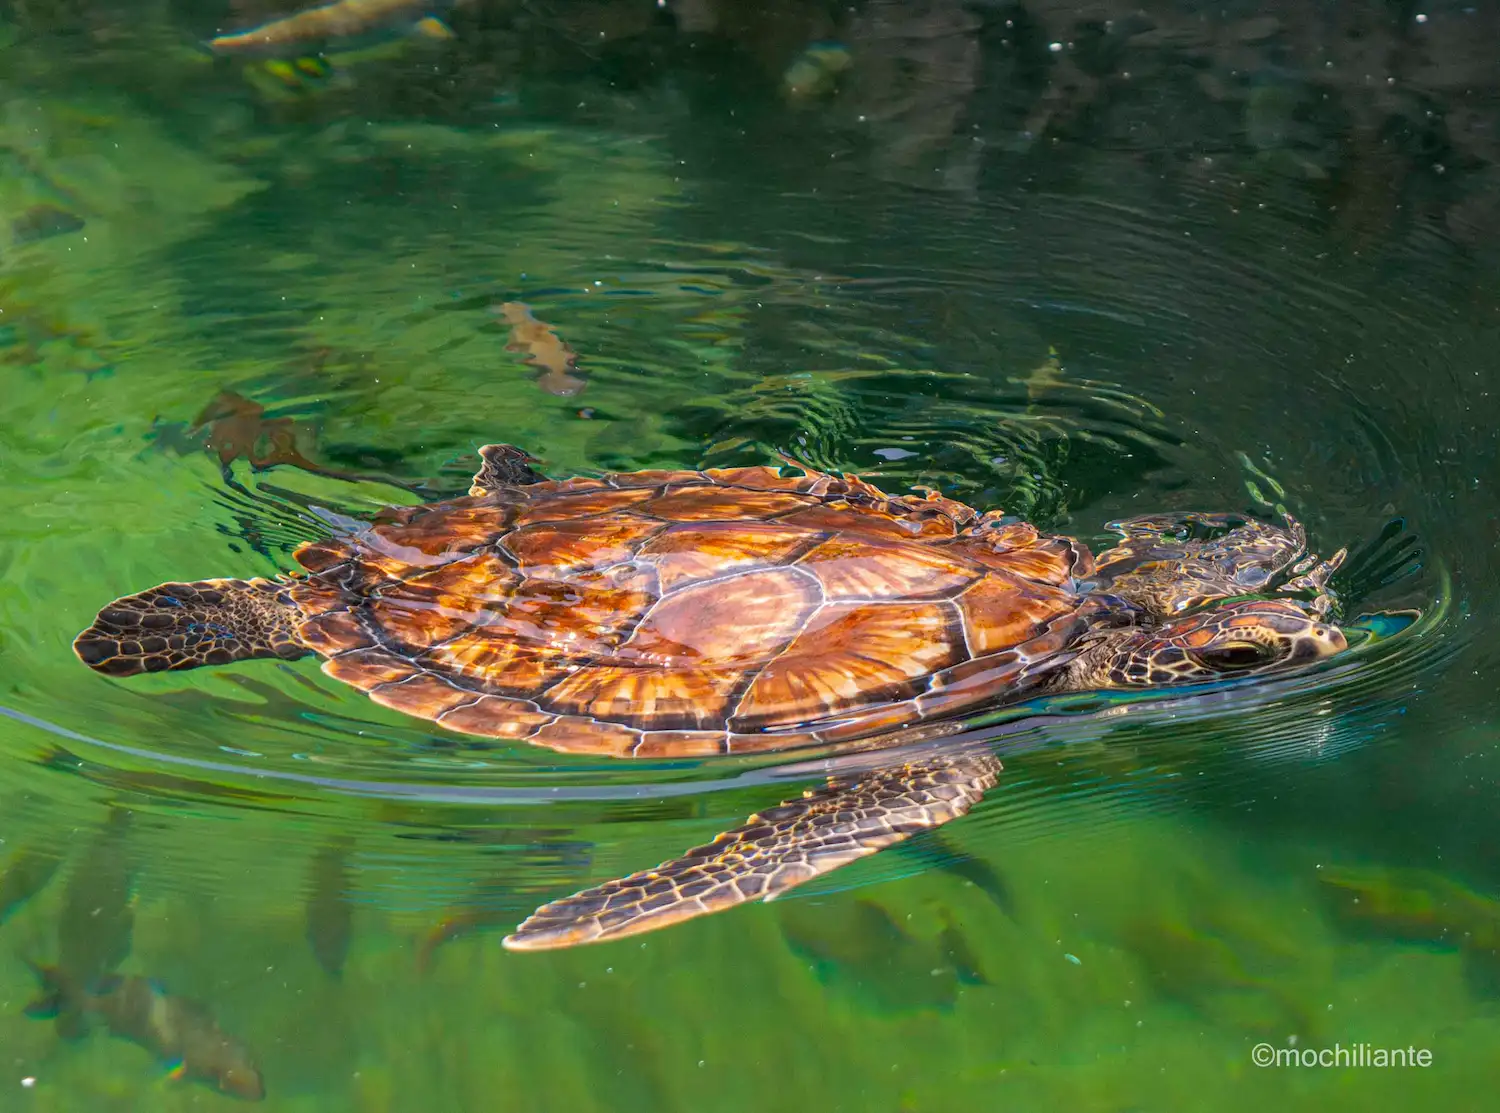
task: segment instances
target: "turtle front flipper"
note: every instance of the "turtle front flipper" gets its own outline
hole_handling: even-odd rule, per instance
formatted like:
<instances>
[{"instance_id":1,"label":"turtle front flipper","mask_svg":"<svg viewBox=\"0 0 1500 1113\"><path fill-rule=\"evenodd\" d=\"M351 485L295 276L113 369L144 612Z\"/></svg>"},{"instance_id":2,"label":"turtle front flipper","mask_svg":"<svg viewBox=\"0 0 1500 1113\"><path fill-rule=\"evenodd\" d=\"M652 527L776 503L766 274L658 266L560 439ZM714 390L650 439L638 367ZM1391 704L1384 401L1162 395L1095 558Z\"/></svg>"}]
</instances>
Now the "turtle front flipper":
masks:
<instances>
[{"instance_id":1,"label":"turtle front flipper","mask_svg":"<svg viewBox=\"0 0 1500 1113\"><path fill-rule=\"evenodd\" d=\"M92 669L113 676L194 668L254 658L296 659L309 651L295 633L299 612L284 595L285 585L265 580L214 579L190 583L168 583L116 600L101 610L93 623L76 638L72 646L80 659Z\"/></svg>"},{"instance_id":2,"label":"turtle front flipper","mask_svg":"<svg viewBox=\"0 0 1500 1113\"><path fill-rule=\"evenodd\" d=\"M916 834L962 816L996 783L1001 763L989 753L968 753L928 759L835 779L795 800L749 817L746 823L671 861L545 905L530 916L503 943L510 950L543 950L614 939L653 930L753 900L771 900L789 889Z\"/></svg>"}]
</instances>

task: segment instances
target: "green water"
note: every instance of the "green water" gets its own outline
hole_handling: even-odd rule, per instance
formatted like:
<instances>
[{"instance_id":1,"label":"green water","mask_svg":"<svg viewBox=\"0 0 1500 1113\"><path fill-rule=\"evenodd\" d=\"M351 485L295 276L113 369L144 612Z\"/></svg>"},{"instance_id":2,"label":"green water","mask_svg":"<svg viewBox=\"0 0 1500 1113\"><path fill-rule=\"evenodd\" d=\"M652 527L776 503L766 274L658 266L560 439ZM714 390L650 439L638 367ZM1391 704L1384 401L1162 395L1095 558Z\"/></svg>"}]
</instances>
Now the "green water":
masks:
<instances>
[{"instance_id":1,"label":"green water","mask_svg":"<svg viewBox=\"0 0 1500 1113\"><path fill-rule=\"evenodd\" d=\"M336 65L337 82L276 94L194 43L272 12L271 5L0 5L0 784L0 1110L170 1110L235 1104L102 1028L75 1040L21 1010L39 991L29 964L71 955L195 999L255 1057L271 1110L766 1111L1496 1109L1500 1074L1500 859L1495 818L1500 277L1496 75L1488 12L1347 7L1343 21L1176 8L1128 17L1107 6L869 3L844 11L790 2L733 15L710 4L473 4L453 14L454 39ZM464 739L379 707L302 660L110 682L78 664L70 640L110 598L166 580L276 574L330 519L461 493L487 441L523 444L555 477L614 469L767 463L776 452L1012 512L1102 546L1106 520L1156 510L1292 511L1322 551L1370 544L1397 518L1412 572L1382 587L1369 559L1343 582L1352 611L1422 609L1410 630L1366 644L1337 667L1269 684L1089 707L1065 701L989 727L1007 772L970 817L789 895L616 944L512 955L498 939L540 903L669 858L820 780L811 755L630 764ZM1430 1050L1426 1068L1257 1068L1261 1043L1306 1050L1363 1044ZM577 355L571 395L513 344L499 304L522 303ZM835 85L804 92L816 41L839 41L851 61Z\"/></svg>"}]
</instances>

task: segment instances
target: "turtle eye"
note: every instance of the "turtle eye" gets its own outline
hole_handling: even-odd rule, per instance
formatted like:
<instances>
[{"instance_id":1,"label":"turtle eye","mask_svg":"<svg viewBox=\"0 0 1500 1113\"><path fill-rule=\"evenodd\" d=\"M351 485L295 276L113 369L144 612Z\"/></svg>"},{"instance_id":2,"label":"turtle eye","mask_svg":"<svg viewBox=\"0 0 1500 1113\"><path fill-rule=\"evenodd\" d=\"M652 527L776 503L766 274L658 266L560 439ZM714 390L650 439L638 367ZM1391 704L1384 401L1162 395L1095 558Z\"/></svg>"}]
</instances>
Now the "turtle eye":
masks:
<instances>
[{"instance_id":1,"label":"turtle eye","mask_svg":"<svg viewBox=\"0 0 1500 1113\"><path fill-rule=\"evenodd\" d=\"M1211 669L1229 671L1244 669L1267 663L1277 655L1273 647L1251 642L1229 642L1192 651L1191 656L1201 665Z\"/></svg>"}]
</instances>

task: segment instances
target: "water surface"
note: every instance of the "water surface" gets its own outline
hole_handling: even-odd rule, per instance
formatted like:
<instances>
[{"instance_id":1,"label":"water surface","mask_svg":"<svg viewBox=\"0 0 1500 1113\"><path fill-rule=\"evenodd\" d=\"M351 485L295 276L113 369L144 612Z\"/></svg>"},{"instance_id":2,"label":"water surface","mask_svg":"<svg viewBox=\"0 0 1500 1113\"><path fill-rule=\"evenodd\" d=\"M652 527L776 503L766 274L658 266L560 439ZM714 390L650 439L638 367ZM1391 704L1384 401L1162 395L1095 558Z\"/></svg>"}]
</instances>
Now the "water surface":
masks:
<instances>
[{"instance_id":1,"label":"water surface","mask_svg":"<svg viewBox=\"0 0 1500 1113\"><path fill-rule=\"evenodd\" d=\"M260 4L0 8L0 569L0 764L0 1108L158 1111L230 1105L123 1038L70 1038L21 1009L38 991L29 962L69 961L147 978L199 1002L256 1056L272 1110L755 1110L1176 1109L1486 1109L1495 1081L1500 894L1495 815L1497 321L1496 92L1486 12L1351 6L1344 24L1303 12L1056 5L895 5L871 2L844 16L790 3L732 18L711 4L472 6L453 15L454 40L333 65L338 79L291 90L200 51L199 38L273 13ZM1291 511L1322 549L1367 550L1341 585L1351 612L1420 608L1422 621L1310 676L1133 701L1063 700L984 723L1007 773L969 818L767 904L572 953L507 954L498 938L539 903L670 857L819 780L818 755L625 764L465 739L381 708L301 660L108 682L81 667L69 643L104 601L161 581L287 571L295 545L378 509L459 494L488 441L523 444L551 474L767 463L778 451L903 490L919 484L1104 545L1107 520L1155 510ZM1405 1071L1257 1069L1258 1044L1427 1047L1434 1065ZM564 368L516 343L503 305L520 305L577 356ZM825 83L829 49L851 64Z\"/></svg>"}]
</instances>

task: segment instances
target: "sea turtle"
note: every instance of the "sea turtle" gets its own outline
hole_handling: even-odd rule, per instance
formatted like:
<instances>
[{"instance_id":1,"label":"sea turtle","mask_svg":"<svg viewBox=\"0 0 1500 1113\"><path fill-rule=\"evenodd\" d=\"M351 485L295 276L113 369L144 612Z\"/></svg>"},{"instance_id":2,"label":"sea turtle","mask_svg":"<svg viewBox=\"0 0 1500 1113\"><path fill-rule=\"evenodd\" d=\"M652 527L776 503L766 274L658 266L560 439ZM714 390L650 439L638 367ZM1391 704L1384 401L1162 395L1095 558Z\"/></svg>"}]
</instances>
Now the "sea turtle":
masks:
<instances>
[{"instance_id":1,"label":"sea turtle","mask_svg":"<svg viewBox=\"0 0 1500 1113\"><path fill-rule=\"evenodd\" d=\"M875 749L985 707L1056 691L1165 686L1284 669L1344 650L1345 636L1327 620L1323 584L1343 554L1320 564L1305 552L1304 531L1225 515L1147 516L1112 524L1124 539L1096 560L1084 545L995 512L981 513L935 492L890 496L863 479L801 467L637 472L547 481L519 448L489 444L467 498L381 511L373 523L300 546L294 556L307 571L278 578L168 583L108 604L73 645L86 665L112 676L318 653L328 675L367 691L375 701L455 731L619 758L710 756L845 742ZM779 892L964 813L996 782L1000 763L984 751L936 754L830 780L673 861L543 906L505 940L510 949L548 948L622 937Z\"/></svg>"}]
</instances>

